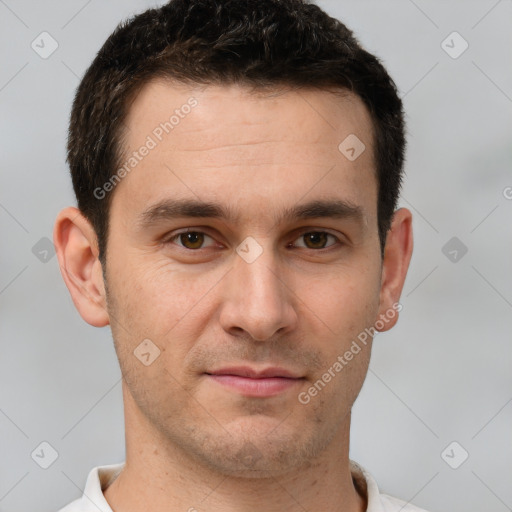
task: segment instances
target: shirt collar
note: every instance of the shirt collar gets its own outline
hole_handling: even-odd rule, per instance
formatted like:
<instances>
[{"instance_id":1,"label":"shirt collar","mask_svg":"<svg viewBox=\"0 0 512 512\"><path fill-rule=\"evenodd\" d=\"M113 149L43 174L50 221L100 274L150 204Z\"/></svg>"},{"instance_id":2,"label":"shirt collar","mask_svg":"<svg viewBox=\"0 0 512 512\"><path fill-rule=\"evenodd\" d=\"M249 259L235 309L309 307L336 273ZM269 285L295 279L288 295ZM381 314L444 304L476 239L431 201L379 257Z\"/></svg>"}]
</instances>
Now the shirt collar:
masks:
<instances>
[{"instance_id":1,"label":"shirt collar","mask_svg":"<svg viewBox=\"0 0 512 512\"><path fill-rule=\"evenodd\" d=\"M125 462L121 463L95 467L89 473L84 491L81 500L81 512L95 511L106 512L113 512L105 498L103 492L117 477L124 467Z\"/></svg>"},{"instance_id":2,"label":"shirt collar","mask_svg":"<svg viewBox=\"0 0 512 512\"><path fill-rule=\"evenodd\" d=\"M124 467L125 462L121 463L95 467L89 473L81 501L81 511L86 512L91 510L103 512L113 512L105 498L103 492L117 477ZM380 492L377 483L370 473L354 461L350 460L350 468L355 487L358 491L367 497L367 508L366 512L385 512L380 496Z\"/></svg>"},{"instance_id":3,"label":"shirt collar","mask_svg":"<svg viewBox=\"0 0 512 512\"><path fill-rule=\"evenodd\" d=\"M380 492L376 481L368 471L354 461L349 460L350 469L355 487L359 493L365 495L367 498L367 507L366 512L385 512L381 499Z\"/></svg>"}]
</instances>

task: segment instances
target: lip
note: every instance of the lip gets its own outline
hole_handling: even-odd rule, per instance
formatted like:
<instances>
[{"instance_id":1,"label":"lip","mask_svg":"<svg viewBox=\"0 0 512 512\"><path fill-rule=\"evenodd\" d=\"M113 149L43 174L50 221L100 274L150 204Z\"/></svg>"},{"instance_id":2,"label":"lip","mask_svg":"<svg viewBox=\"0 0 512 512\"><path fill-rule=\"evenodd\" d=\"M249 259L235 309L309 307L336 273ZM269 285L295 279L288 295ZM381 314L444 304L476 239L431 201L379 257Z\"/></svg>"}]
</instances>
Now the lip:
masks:
<instances>
[{"instance_id":1,"label":"lip","mask_svg":"<svg viewBox=\"0 0 512 512\"><path fill-rule=\"evenodd\" d=\"M228 367L208 372L207 373L211 375L232 375L254 379L270 378L275 377L281 377L294 379L301 378L298 374L281 367L269 367L259 370L246 366L238 366L236 367Z\"/></svg>"},{"instance_id":2,"label":"lip","mask_svg":"<svg viewBox=\"0 0 512 512\"><path fill-rule=\"evenodd\" d=\"M270 397L284 392L294 387L305 379L288 370L278 367L272 367L261 370L257 370L249 367L229 367L205 373L209 378L223 386L235 391L245 396L258 397Z\"/></svg>"}]
</instances>

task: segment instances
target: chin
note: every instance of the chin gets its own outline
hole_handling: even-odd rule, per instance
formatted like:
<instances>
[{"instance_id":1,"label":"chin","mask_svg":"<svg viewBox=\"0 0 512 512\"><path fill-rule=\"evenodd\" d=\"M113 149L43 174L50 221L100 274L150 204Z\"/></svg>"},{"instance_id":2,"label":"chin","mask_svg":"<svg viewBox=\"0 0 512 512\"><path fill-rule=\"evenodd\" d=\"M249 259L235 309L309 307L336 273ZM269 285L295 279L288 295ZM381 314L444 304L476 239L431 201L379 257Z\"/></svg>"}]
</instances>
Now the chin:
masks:
<instances>
[{"instance_id":1,"label":"chin","mask_svg":"<svg viewBox=\"0 0 512 512\"><path fill-rule=\"evenodd\" d=\"M244 478L269 478L311 466L311 460L322 453L325 446L321 436L309 435L303 425L290 426L285 424L282 419L259 416L233 421L224 427L223 432L211 433L205 436L200 443L196 443L194 451L200 462L216 472L229 476Z\"/></svg>"}]
</instances>

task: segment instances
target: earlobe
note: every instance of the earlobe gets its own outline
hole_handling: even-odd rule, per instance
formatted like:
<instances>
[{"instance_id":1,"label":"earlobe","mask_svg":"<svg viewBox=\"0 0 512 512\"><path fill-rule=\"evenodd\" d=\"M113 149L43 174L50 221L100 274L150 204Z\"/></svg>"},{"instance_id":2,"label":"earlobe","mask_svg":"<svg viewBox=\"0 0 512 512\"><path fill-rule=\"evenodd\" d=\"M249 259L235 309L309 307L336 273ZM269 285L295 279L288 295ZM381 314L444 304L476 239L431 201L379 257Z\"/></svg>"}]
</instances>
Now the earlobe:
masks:
<instances>
[{"instance_id":1,"label":"earlobe","mask_svg":"<svg viewBox=\"0 0 512 512\"><path fill-rule=\"evenodd\" d=\"M54 244L56 248L61 273L77 310L86 322L97 327L102 327L110 323L107 311L105 292L101 263L98 257L98 250L96 233L90 223L77 208L70 207L61 211L57 217L54 229Z\"/></svg>"},{"instance_id":2,"label":"earlobe","mask_svg":"<svg viewBox=\"0 0 512 512\"><path fill-rule=\"evenodd\" d=\"M412 216L411 212L405 208L401 208L394 213L392 224L387 236L382 271L380 297L379 315L376 321L377 330L382 332L391 329L396 323L398 319L398 312L401 308L398 305L407 273L413 249Z\"/></svg>"}]
</instances>

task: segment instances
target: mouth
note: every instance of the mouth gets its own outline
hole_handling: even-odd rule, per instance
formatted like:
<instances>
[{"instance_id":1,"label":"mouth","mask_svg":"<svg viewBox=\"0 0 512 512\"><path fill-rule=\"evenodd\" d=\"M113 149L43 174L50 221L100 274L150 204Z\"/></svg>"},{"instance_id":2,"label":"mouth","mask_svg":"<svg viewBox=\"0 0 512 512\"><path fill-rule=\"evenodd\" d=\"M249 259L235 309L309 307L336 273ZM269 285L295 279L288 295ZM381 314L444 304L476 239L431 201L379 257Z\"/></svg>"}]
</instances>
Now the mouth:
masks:
<instances>
[{"instance_id":1,"label":"mouth","mask_svg":"<svg viewBox=\"0 0 512 512\"><path fill-rule=\"evenodd\" d=\"M283 368L275 367L267 368L263 370L258 370L248 367L232 367L230 368L224 368L206 373L206 376L214 382L228 389L249 397L269 397L277 395L294 388L306 379L296 373Z\"/></svg>"}]
</instances>

